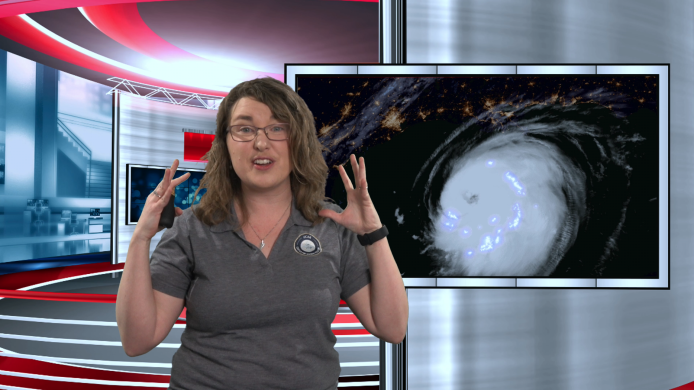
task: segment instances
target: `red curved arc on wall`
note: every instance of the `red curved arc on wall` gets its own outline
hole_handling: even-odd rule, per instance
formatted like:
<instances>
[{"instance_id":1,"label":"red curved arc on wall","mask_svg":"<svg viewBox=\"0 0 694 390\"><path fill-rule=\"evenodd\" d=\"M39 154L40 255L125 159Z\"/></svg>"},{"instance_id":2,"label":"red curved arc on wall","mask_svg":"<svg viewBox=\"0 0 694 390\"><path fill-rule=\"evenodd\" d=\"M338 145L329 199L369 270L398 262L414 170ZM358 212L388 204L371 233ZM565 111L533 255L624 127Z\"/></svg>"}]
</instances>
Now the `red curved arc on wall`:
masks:
<instances>
[{"instance_id":1,"label":"red curved arc on wall","mask_svg":"<svg viewBox=\"0 0 694 390\"><path fill-rule=\"evenodd\" d=\"M74 8L84 6L93 6L107 4L126 3L130 3L134 0L34 0L32 1L26 1L3 4L0 8L0 18L38 12L43 12L64 9ZM173 0L136 0L139 2L171 1Z\"/></svg>"},{"instance_id":2,"label":"red curved arc on wall","mask_svg":"<svg viewBox=\"0 0 694 390\"><path fill-rule=\"evenodd\" d=\"M18 16L0 19L0 34L18 43L53 57L76 65L112 76L118 77L146 84L188 92L224 97L228 93L168 82L134 73L104 62L73 49L45 35Z\"/></svg>"},{"instance_id":3,"label":"red curved arc on wall","mask_svg":"<svg viewBox=\"0 0 694 390\"><path fill-rule=\"evenodd\" d=\"M165 40L150 28L142 18L137 7L137 3L124 4L104 5L85 7L81 8L95 27L112 39L129 48L149 57L168 62L175 62L186 61L198 64L217 64L212 61L189 52L178 47ZM282 81L284 75L226 66L227 71L244 74L247 79L269 76Z\"/></svg>"},{"instance_id":4,"label":"red curved arc on wall","mask_svg":"<svg viewBox=\"0 0 694 390\"><path fill-rule=\"evenodd\" d=\"M81 8L95 27L112 39L127 47L140 53L164 61L179 60L183 59L207 62L207 60L181 49L162 38L151 29L144 21L139 13L136 2L127 4L101 5Z\"/></svg>"}]
</instances>

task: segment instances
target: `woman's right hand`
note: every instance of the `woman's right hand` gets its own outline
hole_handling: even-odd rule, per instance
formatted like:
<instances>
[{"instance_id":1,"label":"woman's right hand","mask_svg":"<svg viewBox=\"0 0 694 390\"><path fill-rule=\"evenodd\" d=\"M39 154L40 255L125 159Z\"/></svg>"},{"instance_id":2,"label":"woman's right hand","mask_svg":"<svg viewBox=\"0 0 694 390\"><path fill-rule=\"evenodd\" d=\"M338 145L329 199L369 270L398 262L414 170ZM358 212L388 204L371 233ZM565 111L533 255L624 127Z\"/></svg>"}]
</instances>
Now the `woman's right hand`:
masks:
<instances>
[{"instance_id":1,"label":"woman's right hand","mask_svg":"<svg viewBox=\"0 0 694 390\"><path fill-rule=\"evenodd\" d=\"M175 175L179 162L176 158L170 168L167 168L163 179L152 193L149 194L133 235L133 239L151 240L153 236L164 228L159 226L160 217L164 208L169 201L172 191L181 183L188 179L191 173L187 173L173 180L171 178ZM176 206L175 211L176 216L180 216L184 211ZM157 196L154 191L159 195Z\"/></svg>"}]
</instances>

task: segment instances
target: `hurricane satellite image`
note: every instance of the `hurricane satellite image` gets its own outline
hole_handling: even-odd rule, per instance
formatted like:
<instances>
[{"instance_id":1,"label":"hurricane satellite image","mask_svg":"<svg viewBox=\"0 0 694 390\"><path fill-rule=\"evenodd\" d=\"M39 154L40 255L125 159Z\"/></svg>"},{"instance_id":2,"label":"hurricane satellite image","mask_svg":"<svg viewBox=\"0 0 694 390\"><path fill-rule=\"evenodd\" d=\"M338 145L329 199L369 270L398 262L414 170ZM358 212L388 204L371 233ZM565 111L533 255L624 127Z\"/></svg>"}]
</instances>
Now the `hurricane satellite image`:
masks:
<instances>
[{"instance_id":1,"label":"hurricane satellite image","mask_svg":"<svg viewBox=\"0 0 694 390\"><path fill-rule=\"evenodd\" d=\"M658 278L658 75L447 76L443 77L395 76L299 76L297 91L314 114L319 139L326 148L324 153L330 172L325 194L346 208L346 195L335 166L346 163L351 153L365 158L369 191L383 223L390 229L389 242L403 277L465 277Z\"/></svg>"}]
</instances>

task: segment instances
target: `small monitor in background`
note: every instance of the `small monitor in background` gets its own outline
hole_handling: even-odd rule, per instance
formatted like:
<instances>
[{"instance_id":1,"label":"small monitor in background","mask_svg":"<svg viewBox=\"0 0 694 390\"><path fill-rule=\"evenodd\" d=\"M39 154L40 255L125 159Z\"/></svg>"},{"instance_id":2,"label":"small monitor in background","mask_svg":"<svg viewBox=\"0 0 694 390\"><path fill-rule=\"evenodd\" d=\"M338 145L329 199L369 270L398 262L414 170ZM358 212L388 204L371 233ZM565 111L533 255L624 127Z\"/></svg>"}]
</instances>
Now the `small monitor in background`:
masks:
<instances>
[{"instance_id":1,"label":"small monitor in background","mask_svg":"<svg viewBox=\"0 0 694 390\"><path fill-rule=\"evenodd\" d=\"M100 208L93 208L91 209L90 210L90 216L92 217L96 217L100 216Z\"/></svg>"},{"instance_id":2,"label":"small monitor in background","mask_svg":"<svg viewBox=\"0 0 694 390\"><path fill-rule=\"evenodd\" d=\"M70 221L71 219L72 214L71 210L62 210L61 215L60 221Z\"/></svg>"},{"instance_id":3,"label":"small monitor in background","mask_svg":"<svg viewBox=\"0 0 694 390\"><path fill-rule=\"evenodd\" d=\"M147 197L157 186L161 181L167 167L157 166L151 166L135 164L126 164L126 225L137 223L145 205ZM179 167L173 178L177 178L189 172L190 174L189 178L177 186L175 191L174 206L184 210L191 206L199 202L201 197L206 193L206 188L201 188L195 197L196 192L199 188L205 173L205 169L185 168Z\"/></svg>"}]
</instances>

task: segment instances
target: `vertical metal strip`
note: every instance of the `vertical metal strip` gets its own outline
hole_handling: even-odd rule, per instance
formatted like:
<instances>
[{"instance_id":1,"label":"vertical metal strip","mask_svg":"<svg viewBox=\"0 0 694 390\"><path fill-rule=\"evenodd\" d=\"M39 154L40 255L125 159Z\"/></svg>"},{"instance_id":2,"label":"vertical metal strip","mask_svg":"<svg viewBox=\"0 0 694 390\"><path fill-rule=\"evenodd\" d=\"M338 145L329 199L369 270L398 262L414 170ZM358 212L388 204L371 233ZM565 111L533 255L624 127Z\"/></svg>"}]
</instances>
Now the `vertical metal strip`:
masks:
<instances>
[{"instance_id":1,"label":"vertical metal strip","mask_svg":"<svg viewBox=\"0 0 694 390\"><path fill-rule=\"evenodd\" d=\"M403 17L402 10L402 0L393 0L396 11L395 13L396 19L394 22L395 29L394 33L395 39L394 39L396 47L395 46L396 52L395 60L394 62L398 64L403 64L403 50L402 31Z\"/></svg>"},{"instance_id":2,"label":"vertical metal strip","mask_svg":"<svg viewBox=\"0 0 694 390\"><path fill-rule=\"evenodd\" d=\"M407 333L405 339L399 344L391 344L380 340L380 351L379 370L380 374L379 381L380 390L404 390L406 387L406 347Z\"/></svg>"},{"instance_id":3,"label":"vertical metal strip","mask_svg":"<svg viewBox=\"0 0 694 390\"><path fill-rule=\"evenodd\" d=\"M379 389L383 390L388 389L388 381L386 378L388 372L386 368L388 365L387 360L388 362L388 356L387 349L388 347L386 342L380 339L379 344Z\"/></svg>"},{"instance_id":4,"label":"vertical metal strip","mask_svg":"<svg viewBox=\"0 0 694 390\"><path fill-rule=\"evenodd\" d=\"M120 112L120 90L115 90L112 95L112 170L112 184L111 207L111 264L118 264L118 222L119 210L118 197L119 189L118 185L120 157L119 156L119 142Z\"/></svg>"},{"instance_id":5,"label":"vertical metal strip","mask_svg":"<svg viewBox=\"0 0 694 390\"><path fill-rule=\"evenodd\" d=\"M382 57L380 62L383 64L387 64L392 63L392 49L393 47L391 38L392 36L391 32L392 10L391 6L392 0L381 0L379 3L380 10L381 40L381 49Z\"/></svg>"},{"instance_id":6,"label":"vertical metal strip","mask_svg":"<svg viewBox=\"0 0 694 390\"><path fill-rule=\"evenodd\" d=\"M383 63L383 40L384 42L383 35L383 5L386 1L379 1L378 4L378 63L381 64ZM285 63L284 67L285 83L287 78L287 66Z\"/></svg>"},{"instance_id":7,"label":"vertical metal strip","mask_svg":"<svg viewBox=\"0 0 694 390\"><path fill-rule=\"evenodd\" d=\"M404 42L403 31L404 22L403 17L404 0L380 0L379 5L379 63L384 64L404 64L403 49ZM382 390L404 390L404 382L405 362L403 354L405 341L400 344L393 344L380 341L379 360L379 385Z\"/></svg>"},{"instance_id":8,"label":"vertical metal strip","mask_svg":"<svg viewBox=\"0 0 694 390\"><path fill-rule=\"evenodd\" d=\"M400 390L407 390L407 330L406 335L402 342L398 344L400 357L399 367L401 371L399 376L400 378L400 386L397 388ZM406 288L406 294L409 298L408 290Z\"/></svg>"},{"instance_id":9,"label":"vertical metal strip","mask_svg":"<svg viewBox=\"0 0 694 390\"><path fill-rule=\"evenodd\" d=\"M401 64L402 62L400 56L400 38L398 33L399 29L400 21L400 17L399 0L390 0L391 4L391 36L392 54L391 63L396 64Z\"/></svg>"},{"instance_id":10,"label":"vertical metal strip","mask_svg":"<svg viewBox=\"0 0 694 390\"><path fill-rule=\"evenodd\" d=\"M379 4L379 31L380 63L385 64L405 64L405 52L404 48L405 42L405 7L404 0L382 0Z\"/></svg>"}]
</instances>

